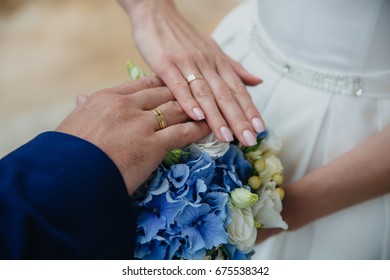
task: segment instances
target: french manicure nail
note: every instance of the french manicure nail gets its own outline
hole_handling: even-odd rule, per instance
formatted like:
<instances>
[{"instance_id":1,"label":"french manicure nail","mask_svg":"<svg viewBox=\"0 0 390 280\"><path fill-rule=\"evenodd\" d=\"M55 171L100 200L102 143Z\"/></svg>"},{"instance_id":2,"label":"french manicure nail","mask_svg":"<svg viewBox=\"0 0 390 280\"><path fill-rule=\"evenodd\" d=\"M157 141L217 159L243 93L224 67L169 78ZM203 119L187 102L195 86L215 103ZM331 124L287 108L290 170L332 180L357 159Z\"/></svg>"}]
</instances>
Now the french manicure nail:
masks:
<instances>
[{"instance_id":1,"label":"french manicure nail","mask_svg":"<svg viewBox=\"0 0 390 280\"><path fill-rule=\"evenodd\" d=\"M226 127L221 127L220 130L220 132L222 136L226 142L230 142L234 140L233 137L232 133L231 133L230 129L229 129Z\"/></svg>"},{"instance_id":2,"label":"french manicure nail","mask_svg":"<svg viewBox=\"0 0 390 280\"><path fill-rule=\"evenodd\" d=\"M264 123L258 118L257 117L252 119L252 124L257 133L264 131L265 129Z\"/></svg>"},{"instance_id":3,"label":"french manicure nail","mask_svg":"<svg viewBox=\"0 0 390 280\"><path fill-rule=\"evenodd\" d=\"M257 142L256 138L251 131L247 130L246 129L243 133L243 137L246 142L249 146L253 146L257 144Z\"/></svg>"},{"instance_id":4,"label":"french manicure nail","mask_svg":"<svg viewBox=\"0 0 390 280\"><path fill-rule=\"evenodd\" d=\"M203 112L200 108L196 107L194 109L193 107L193 112L196 117L198 120L202 120L205 119L205 116Z\"/></svg>"}]
</instances>

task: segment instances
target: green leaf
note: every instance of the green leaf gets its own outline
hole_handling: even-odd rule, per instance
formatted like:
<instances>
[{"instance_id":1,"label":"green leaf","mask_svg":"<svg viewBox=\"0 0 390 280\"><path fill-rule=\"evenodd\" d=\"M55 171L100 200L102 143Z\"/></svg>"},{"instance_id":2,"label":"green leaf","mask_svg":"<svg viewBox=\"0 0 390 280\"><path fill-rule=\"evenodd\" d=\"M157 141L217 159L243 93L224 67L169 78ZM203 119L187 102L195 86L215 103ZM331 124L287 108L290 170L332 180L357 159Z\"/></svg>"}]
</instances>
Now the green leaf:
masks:
<instances>
[{"instance_id":1,"label":"green leaf","mask_svg":"<svg viewBox=\"0 0 390 280\"><path fill-rule=\"evenodd\" d=\"M129 76L131 80L137 80L143 77L147 76L147 75L142 69L135 65L133 61L130 60L126 62L126 65Z\"/></svg>"},{"instance_id":2,"label":"green leaf","mask_svg":"<svg viewBox=\"0 0 390 280\"><path fill-rule=\"evenodd\" d=\"M181 162L181 158L183 155L190 154L189 152L186 152L180 149L177 149L170 151L165 157L163 160L163 164L168 168L173 165Z\"/></svg>"},{"instance_id":3,"label":"green leaf","mask_svg":"<svg viewBox=\"0 0 390 280\"><path fill-rule=\"evenodd\" d=\"M242 151L245 153L247 153L255 151L259 148L260 144L260 143L259 141L256 145L250 146L246 146L242 148Z\"/></svg>"}]
</instances>

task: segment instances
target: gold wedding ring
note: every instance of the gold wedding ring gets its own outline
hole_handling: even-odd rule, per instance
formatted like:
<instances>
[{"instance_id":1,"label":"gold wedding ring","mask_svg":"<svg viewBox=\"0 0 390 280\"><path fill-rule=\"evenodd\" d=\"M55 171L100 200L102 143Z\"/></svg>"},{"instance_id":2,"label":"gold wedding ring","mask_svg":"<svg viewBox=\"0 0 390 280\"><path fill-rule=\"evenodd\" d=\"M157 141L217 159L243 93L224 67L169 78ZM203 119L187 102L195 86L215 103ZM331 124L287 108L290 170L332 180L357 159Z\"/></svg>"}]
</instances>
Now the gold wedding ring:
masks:
<instances>
[{"instance_id":1,"label":"gold wedding ring","mask_svg":"<svg viewBox=\"0 0 390 280\"><path fill-rule=\"evenodd\" d=\"M160 130L166 128L167 126L167 122L164 116L161 111L157 108L153 109L151 111L155 116L159 124L160 128Z\"/></svg>"},{"instance_id":2,"label":"gold wedding ring","mask_svg":"<svg viewBox=\"0 0 390 280\"><path fill-rule=\"evenodd\" d=\"M189 84L193 81L197 79L203 79L203 76L200 74L191 74L186 77L186 82Z\"/></svg>"}]
</instances>

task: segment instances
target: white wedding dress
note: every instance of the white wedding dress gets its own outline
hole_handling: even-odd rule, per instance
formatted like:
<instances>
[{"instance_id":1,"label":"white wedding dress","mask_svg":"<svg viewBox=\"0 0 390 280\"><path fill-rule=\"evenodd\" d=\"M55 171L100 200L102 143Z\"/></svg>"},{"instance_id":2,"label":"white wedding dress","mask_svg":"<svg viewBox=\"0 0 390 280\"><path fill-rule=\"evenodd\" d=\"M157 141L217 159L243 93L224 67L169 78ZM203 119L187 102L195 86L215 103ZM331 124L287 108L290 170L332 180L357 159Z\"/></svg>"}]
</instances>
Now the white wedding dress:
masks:
<instances>
[{"instance_id":1,"label":"white wedding dress","mask_svg":"<svg viewBox=\"0 0 390 280\"><path fill-rule=\"evenodd\" d=\"M239 61L247 70L265 80L262 85L249 89L267 124L283 142L281 158L285 168L285 186L304 175L346 152L390 124L390 0L266 0L262 1L248 0L232 11L215 30L214 37L227 54ZM293 232L285 232L267 240L256 248L254 259L390 259L390 195L386 195L332 214Z\"/></svg>"}]
</instances>

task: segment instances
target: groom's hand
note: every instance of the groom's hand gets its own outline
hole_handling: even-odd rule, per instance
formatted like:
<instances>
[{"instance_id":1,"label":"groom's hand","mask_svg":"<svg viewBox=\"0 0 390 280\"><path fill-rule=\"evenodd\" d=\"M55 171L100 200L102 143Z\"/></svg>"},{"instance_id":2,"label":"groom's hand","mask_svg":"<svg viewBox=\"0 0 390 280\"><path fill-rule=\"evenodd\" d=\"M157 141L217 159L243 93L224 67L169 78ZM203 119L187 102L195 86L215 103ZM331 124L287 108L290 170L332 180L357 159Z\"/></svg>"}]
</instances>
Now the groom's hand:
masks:
<instances>
[{"instance_id":1,"label":"groom's hand","mask_svg":"<svg viewBox=\"0 0 390 280\"><path fill-rule=\"evenodd\" d=\"M188 145L206 136L210 131L206 123L202 121L194 122L186 115L171 93L157 77L148 77L135 81L129 82L119 86L98 91L88 96L82 96L79 100L77 108L58 126L57 131L71 134L84 139L96 145L108 155L118 167L125 181L129 194L133 193L149 176L157 167L168 151ZM162 115L157 116L150 110L159 108ZM167 128L160 129L164 126L165 119Z\"/></svg>"}]
</instances>

